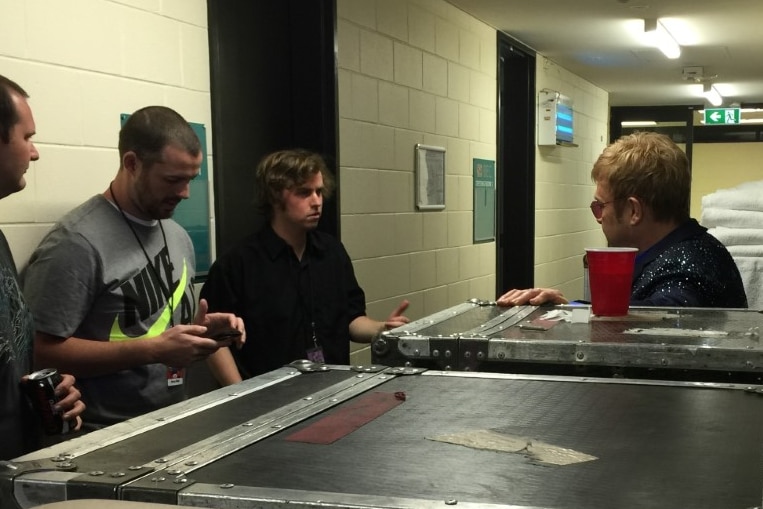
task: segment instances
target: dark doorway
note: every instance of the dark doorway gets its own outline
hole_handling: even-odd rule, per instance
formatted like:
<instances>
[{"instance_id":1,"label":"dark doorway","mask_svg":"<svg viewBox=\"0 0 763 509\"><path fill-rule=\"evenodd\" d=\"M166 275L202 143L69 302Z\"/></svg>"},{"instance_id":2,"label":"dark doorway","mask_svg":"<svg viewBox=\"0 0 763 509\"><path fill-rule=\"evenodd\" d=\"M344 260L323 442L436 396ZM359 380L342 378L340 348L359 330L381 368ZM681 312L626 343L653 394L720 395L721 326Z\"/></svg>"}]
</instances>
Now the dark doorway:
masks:
<instances>
[{"instance_id":1,"label":"dark doorway","mask_svg":"<svg viewBox=\"0 0 763 509\"><path fill-rule=\"evenodd\" d=\"M213 124L211 144L213 148L217 255L223 254L262 224L264 218L257 213L253 200L254 170L262 156L275 150L300 147L321 153L339 181L337 101L337 77L335 48L336 0L208 0L211 95ZM190 369L188 393L191 397L219 387L204 363L195 363ZM339 191L338 187L333 198L325 202L319 229L339 236Z\"/></svg>"},{"instance_id":2,"label":"dark doorway","mask_svg":"<svg viewBox=\"0 0 763 509\"><path fill-rule=\"evenodd\" d=\"M534 286L535 153L534 145L535 135L535 52L502 33L498 32L498 94L496 198L496 294L499 295L511 288L526 288Z\"/></svg>"},{"instance_id":3,"label":"dark doorway","mask_svg":"<svg viewBox=\"0 0 763 509\"><path fill-rule=\"evenodd\" d=\"M610 144L622 136L638 131L652 131L667 135L676 143L685 145L685 151L691 164L692 158L694 135L694 114L701 106L623 106L610 108ZM653 125L647 125L641 121L651 121Z\"/></svg>"},{"instance_id":4,"label":"dark doorway","mask_svg":"<svg viewBox=\"0 0 763 509\"><path fill-rule=\"evenodd\" d=\"M222 254L261 225L263 219L257 213L253 204L254 170L261 157L275 150L300 147L320 152L338 174L335 32L336 22L336 0L208 0L212 115L217 255ZM339 235L338 207L339 189L332 200L324 204L324 213L319 229Z\"/></svg>"}]
</instances>

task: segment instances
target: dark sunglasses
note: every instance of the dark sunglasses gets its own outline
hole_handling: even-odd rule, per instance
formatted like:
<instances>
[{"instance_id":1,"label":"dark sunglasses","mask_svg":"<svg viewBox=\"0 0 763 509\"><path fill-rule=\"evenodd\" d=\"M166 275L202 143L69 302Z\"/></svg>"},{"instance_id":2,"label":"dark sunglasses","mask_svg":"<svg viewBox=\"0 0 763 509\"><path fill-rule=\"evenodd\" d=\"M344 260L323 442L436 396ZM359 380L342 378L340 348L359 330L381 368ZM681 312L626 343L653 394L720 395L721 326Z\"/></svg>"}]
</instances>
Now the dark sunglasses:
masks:
<instances>
[{"instance_id":1,"label":"dark sunglasses","mask_svg":"<svg viewBox=\"0 0 763 509\"><path fill-rule=\"evenodd\" d=\"M612 201L606 202L602 202L595 200L590 203L590 208L594 216L597 220L601 219L604 207L609 204L614 202Z\"/></svg>"}]
</instances>

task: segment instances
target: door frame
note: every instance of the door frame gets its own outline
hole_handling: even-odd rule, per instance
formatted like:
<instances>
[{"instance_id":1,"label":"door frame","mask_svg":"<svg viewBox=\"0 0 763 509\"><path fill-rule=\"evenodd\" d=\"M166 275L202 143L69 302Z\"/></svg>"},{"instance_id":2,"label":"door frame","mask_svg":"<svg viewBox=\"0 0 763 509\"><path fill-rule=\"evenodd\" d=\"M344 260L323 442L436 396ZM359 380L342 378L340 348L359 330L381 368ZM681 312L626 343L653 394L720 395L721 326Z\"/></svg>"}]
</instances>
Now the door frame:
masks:
<instances>
[{"instance_id":1,"label":"door frame","mask_svg":"<svg viewBox=\"0 0 763 509\"><path fill-rule=\"evenodd\" d=\"M528 288L534 286L535 202L535 134L536 112L536 53L532 50L499 30L497 34L497 119L496 218L496 296L512 288Z\"/></svg>"}]
</instances>

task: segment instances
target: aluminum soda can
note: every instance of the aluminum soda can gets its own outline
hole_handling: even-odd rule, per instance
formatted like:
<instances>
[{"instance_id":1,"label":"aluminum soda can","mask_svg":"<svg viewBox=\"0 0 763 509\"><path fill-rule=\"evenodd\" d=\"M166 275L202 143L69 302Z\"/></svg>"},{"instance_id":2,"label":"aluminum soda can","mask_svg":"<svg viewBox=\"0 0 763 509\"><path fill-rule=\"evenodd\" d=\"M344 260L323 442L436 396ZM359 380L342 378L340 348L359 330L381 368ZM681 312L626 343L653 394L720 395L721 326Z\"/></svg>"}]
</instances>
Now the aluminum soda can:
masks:
<instances>
[{"instance_id":1,"label":"aluminum soda can","mask_svg":"<svg viewBox=\"0 0 763 509\"><path fill-rule=\"evenodd\" d=\"M26 392L33 406L41 418L42 426L45 433L49 435L62 434L67 433L70 427L68 422L64 421L62 412L54 410L54 405L59 401L55 394L55 388L63 379L56 369L48 368L31 373L28 377L26 383Z\"/></svg>"}]
</instances>

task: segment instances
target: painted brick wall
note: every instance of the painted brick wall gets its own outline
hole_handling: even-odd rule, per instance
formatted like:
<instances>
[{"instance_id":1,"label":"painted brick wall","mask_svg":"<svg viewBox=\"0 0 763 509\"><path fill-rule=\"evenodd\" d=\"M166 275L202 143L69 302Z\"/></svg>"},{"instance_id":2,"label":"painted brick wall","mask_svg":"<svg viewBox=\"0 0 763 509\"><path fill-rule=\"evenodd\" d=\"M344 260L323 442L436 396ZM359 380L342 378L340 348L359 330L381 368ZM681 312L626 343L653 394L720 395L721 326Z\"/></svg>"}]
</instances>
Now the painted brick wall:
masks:
<instances>
[{"instance_id":1,"label":"painted brick wall","mask_svg":"<svg viewBox=\"0 0 763 509\"><path fill-rule=\"evenodd\" d=\"M370 315L383 319L403 297L412 300L409 316L417 318L474 297L494 298L495 244L472 244L472 158L495 159L496 31L442 0L338 0L339 96L343 240L354 260L358 278L366 291ZM119 164L116 148L120 114L154 103L174 107L190 121L206 124L211 139L206 1L202 0L24 0L0 0L0 72L19 82L30 94L38 132L35 139L42 158L27 172L28 189L0 201L0 226L8 238L18 265L23 265L42 236L63 213L107 187ZM570 295L580 294L580 254L584 246L604 242L586 207L593 192L587 172L606 139L607 93L538 57L538 88L553 88L575 99L577 148L538 149L536 279L539 285L559 286ZM446 211L418 212L414 206L413 153L416 142L446 147ZM360 347L353 360L367 363L369 350Z\"/></svg>"},{"instance_id":2,"label":"painted brick wall","mask_svg":"<svg viewBox=\"0 0 763 509\"><path fill-rule=\"evenodd\" d=\"M383 319L402 298L411 300L408 316L416 319L473 297L494 298L495 243L472 244L472 158L495 160L496 88L496 31L441 0L342 0L338 1L340 154L342 187L341 216L343 241L354 261L357 277L367 293L369 315ZM446 148L446 210L420 212L415 209L414 170L414 146L418 143ZM366 349L357 348L356 360L368 359Z\"/></svg>"},{"instance_id":3,"label":"painted brick wall","mask_svg":"<svg viewBox=\"0 0 763 509\"><path fill-rule=\"evenodd\" d=\"M0 201L0 227L7 236L17 264L23 266L34 248L53 223L66 212L91 196L105 190L120 164L116 148L121 113L129 113L141 107L154 104L171 106L190 121L202 123L208 127L208 149L211 157L211 121L206 0L74 0L63 2L51 0L0 0L0 73L18 82L29 94L37 129L35 139L41 160L32 164L26 176L26 189Z\"/></svg>"},{"instance_id":4,"label":"painted brick wall","mask_svg":"<svg viewBox=\"0 0 763 509\"><path fill-rule=\"evenodd\" d=\"M536 85L538 90L547 89L557 91L572 99L574 114L574 141L579 147L548 146L536 146L536 203L535 286L560 288L566 296L573 298L583 298L583 277L582 258L585 247L605 246L606 241L589 208L595 189L590 177L591 168L608 141L608 121L609 115L608 94L603 90L582 79L539 55L536 61Z\"/></svg>"}]
</instances>

